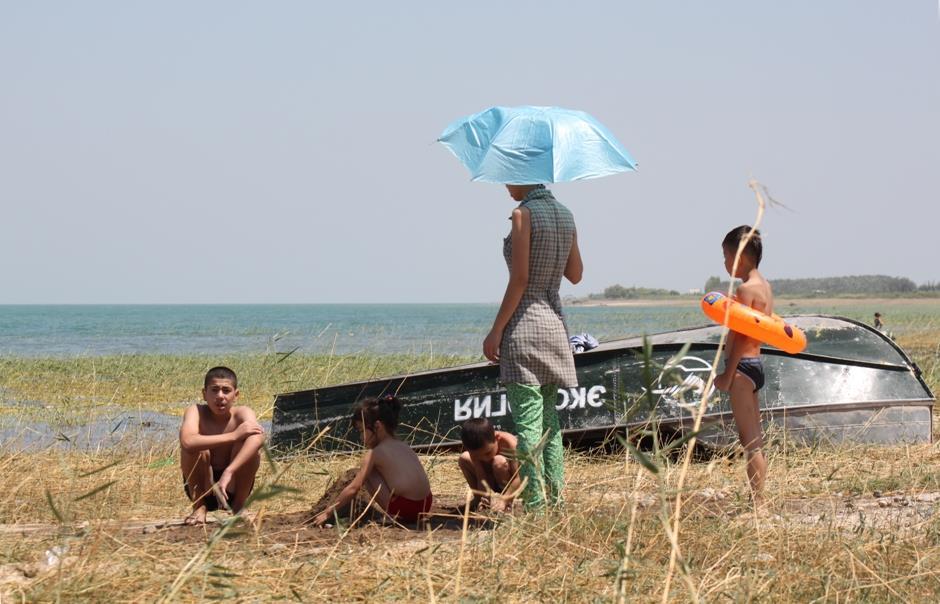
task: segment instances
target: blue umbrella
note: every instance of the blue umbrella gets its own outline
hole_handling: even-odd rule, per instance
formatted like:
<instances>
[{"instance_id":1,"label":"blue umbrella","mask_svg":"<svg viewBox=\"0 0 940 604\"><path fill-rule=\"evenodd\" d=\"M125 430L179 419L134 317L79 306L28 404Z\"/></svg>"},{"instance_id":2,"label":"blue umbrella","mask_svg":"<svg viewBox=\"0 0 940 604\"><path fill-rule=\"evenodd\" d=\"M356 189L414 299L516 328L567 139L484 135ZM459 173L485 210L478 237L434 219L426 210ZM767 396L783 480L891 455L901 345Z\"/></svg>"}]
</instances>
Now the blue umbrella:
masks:
<instances>
[{"instance_id":1,"label":"blue umbrella","mask_svg":"<svg viewBox=\"0 0 940 604\"><path fill-rule=\"evenodd\" d=\"M555 107L493 107L477 114L460 119L448 126L438 139L470 170L472 180L508 184L533 184L570 181L601 177L619 172L636 170L637 165L626 150L603 125L584 112Z\"/></svg>"}]
</instances>

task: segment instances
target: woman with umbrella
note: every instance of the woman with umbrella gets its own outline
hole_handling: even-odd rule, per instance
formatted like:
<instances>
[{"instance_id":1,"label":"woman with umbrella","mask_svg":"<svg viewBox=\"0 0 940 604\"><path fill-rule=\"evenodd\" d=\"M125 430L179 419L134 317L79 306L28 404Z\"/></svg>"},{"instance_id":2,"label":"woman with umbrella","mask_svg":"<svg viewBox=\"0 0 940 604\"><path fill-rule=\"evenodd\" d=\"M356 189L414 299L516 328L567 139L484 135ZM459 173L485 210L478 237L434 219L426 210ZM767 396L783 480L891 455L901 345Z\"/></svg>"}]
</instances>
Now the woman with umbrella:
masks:
<instances>
[{"instance_id":1,"label":"woman with umbrella","mask_svg":"<svg viewBox=\"0 0 940 604\"><path fill-rule=\"evenodd\" d=\"M563 276L576 285L581 279L583 268L572 214L542 185L507 185L510 196L520 203L512 212L510 235L504 240L503 251L509 270L509 282L492 328L483 343L484 354L490 361L499 362L501 381L505 384L518 438L517 453L522 461L520 472L526 483L522 497L529 509L560 503L564 476L563 463L563 446L559 421L555 407L559 388L577 387L573 357L562 312L559 288Z\"/></svg>"},{"instance_id":2,"label":"woman with umbrella","mask_svg":"<svg viewBox=\"0 0 940 604\"><path fill-rule=\"evenodd\" d=\"M556 407L559 388L577 387L574 361L563 316L559 291L562 276L575 284L581 280L583 268L573 215L540 183L579 180L635 169L635 162L608 131L586 113L552 107L495 107L452 123L439 138L470 170L473 180L503 183L518 205L511 215L511 234L504 240L503 253L509 268L509 281L494 323L483 344L485 357L500 364L501 383L505 384L518 438L517 454L521 461L520 472L527 483L522 495L528 510L560 503L564 479L562 438Z\"/></svg>"}]
</instances>

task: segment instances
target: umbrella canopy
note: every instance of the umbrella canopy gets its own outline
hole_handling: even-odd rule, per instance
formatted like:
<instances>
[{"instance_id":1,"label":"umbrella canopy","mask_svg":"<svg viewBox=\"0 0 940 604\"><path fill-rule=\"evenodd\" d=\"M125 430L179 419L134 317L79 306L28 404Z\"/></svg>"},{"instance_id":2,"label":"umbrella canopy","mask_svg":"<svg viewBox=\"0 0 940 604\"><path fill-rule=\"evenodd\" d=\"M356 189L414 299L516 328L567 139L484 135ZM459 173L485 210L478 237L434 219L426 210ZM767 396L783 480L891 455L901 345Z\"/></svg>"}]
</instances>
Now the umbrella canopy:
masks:
<instances>
[{"instance_id":1,"label":"umbrella canopy","mask_svg":"<svg viewBox=\"0 0 940 604\"><path fill-rule=\"evenodd\" d=\"M508 184L533 184L572 181L600 177L620 172L636 170L637 165L627 151L605 127L585 112L555 107L493 107L477 114L457 120L446 128L438 139L470 170L472 180Z\"/></svg>"}]
</instances>

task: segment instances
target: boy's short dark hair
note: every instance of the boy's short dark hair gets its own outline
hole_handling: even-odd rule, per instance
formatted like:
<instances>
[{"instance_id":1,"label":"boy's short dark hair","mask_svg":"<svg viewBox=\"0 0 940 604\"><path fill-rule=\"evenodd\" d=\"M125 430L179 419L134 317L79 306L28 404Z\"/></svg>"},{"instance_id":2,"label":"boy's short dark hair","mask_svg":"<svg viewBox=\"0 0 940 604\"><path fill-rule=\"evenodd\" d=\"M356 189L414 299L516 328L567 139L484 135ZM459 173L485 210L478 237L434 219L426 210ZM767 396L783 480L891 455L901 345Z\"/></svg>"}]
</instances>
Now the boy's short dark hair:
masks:
<instances>
[{"instance_id":1,"label":"boy's short dark hair","mask_svg":"<svg viewBox=\"0 0 940 604\"><path fill-rule=\"evenodd\" d=\"M234 388L238 389L237 377L234 371L227 367L223 366L218 366L210 369L206 374L204 380L204 388L207 388L212 380L217 379L230 380Z\"/></svg>"},{"instance_id":2,"label":"boy's short dark hair","mask_svg":"<svg viewBox=\"0 0 940 604\"><path fill-rule=\"evenodd\" d=\"M376 421L381 421L385 427L386 431L393 434L397 428L400 410L402 406L402 402L392 394L387 394L377 398L364 400L358 403L353 407L351 419L353 425L361 425L373 431Z\"/></svg>"},{"instance_id":3,"label":"boy's short dark hair","mask_svg":"<svg viewBox=\"0 0 940 604\"><path fill-rule=\"evenodd\" d=\"M743 225L733 229L727 233L722 243L722 248L736 254L741 241L746 238L751 229L749 225ZM754 263L755 267L759 266L762 256L762 243L760 231L755 229L752 235L746 244L742 253L748 256Z\"/></svg>"},{"instance_id":4,"label":"boy's short dark hair","mask_svg":"<svg viewBox=\"0 0 940 604\"><path fill-rule=\"evenodd\" d=\"M495 429L488 419L482 417L465 421L462 425L461 430L461 440L463 445L466 450L471 451L479 449L486 445L496 441Z\"/></svg>"}]
</instances>

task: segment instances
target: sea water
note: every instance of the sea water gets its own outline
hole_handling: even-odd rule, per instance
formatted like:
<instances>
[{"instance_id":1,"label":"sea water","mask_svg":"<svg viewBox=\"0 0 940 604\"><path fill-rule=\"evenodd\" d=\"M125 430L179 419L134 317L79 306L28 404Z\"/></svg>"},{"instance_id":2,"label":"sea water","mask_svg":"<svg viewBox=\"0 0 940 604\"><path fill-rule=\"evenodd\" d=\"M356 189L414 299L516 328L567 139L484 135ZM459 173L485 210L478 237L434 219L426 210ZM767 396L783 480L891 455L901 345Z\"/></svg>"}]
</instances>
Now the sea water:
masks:
<instances>
[{"instance_id":1,"label":"sea water","mask_svg":"<svg viewBox=\"0 0 940 604\"><path fill-rule=\"evenodd\" d=\"M65 357L82 355L259 353L291 350L311 354L422 354L431 352L435 354L480 355L483 341L497 312L496 304L311 304L293 305L0 305L0 356ZM589 333L601 340L673 330L708 323L694 303L684 305L602 306L568 306L565 310L570 333Z\"/></svg>"}]
</instances>

